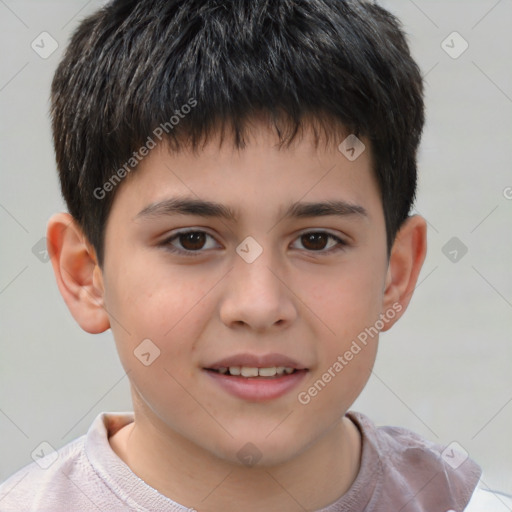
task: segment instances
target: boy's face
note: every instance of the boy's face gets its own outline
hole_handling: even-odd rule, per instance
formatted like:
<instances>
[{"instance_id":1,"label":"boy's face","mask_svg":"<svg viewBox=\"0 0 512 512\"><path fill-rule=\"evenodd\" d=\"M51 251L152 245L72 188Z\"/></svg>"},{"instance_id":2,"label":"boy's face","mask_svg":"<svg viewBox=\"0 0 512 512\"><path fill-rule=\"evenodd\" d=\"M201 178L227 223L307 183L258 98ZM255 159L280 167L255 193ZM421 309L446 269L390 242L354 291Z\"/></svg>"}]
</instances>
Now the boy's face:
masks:
<instances>
[{"instance_id":1,"label":"boy's face","mask_svg":"<svg viewBox=\"0 0 512 512\"><path fill-rule=\"evenodd\" d=\"M101 272L104 302L123 366L131 381L136 419L172 438L191 442L218 457L239 462L241 449L250 441L262 455L261 463L280 463L302 452L337 423L365 386L375 359L378 338L369 336L357 353L352 342L367 328L375 326L380 314L392 308L391 294L386 293L389 280L384 217L378 188L371 170L372 163L369 147L354 161L350 161L335 146L314 148L310 133L291 147L278 150L276 135L263 125L250 136L245 150L236 150L227 142L220 147L216 139L195 155L186 151L171 155L163 146L155 149L140 163L140 168L119 187L106 228L104 268ZM272 356L270 361L259 366L277 366L285 357L297 363L282 363L304 370L272 380L261 377L243 381L243 377L226 376L210 370L227 357ZM237 219L173 213L164 203L174 198L208 201L233 211ZM356 207L339 215L301 217L283 216L292 203L321 203L339 200ZM171 238L179 230L201 231L194 236ZM384 331L397 319L385 321ZM344 247L328 233L345 241ZM190 254L170 252L172 247ZM343 356L352 349L353 358ZM325 234L311 237L311 231ZM309 390L321 378L316 390Z\"/></svg>"}]
</instances>

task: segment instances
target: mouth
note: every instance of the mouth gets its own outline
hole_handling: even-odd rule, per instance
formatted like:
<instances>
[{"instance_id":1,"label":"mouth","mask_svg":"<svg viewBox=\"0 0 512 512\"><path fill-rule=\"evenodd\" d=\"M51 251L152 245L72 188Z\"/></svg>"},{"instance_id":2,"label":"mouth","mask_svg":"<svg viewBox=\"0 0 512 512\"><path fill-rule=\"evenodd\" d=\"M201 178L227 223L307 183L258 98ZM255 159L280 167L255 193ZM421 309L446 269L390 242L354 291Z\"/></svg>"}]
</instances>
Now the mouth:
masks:
<instances>
[{"instance_id":1,"label":"mouth","mask_svg":"<svg viewBox=\"0 0 512 512\"><path fill-rule=\"evenodd\" d=\"M205 370L217 373L226 376L231 376L247 378L254 378L273 379L278 378L284 375L290 375L299 371L306 371L305 369L301 370L290 367L264 367L260 368L256 367L238 366L229 366L231 367L205 368Z\"/></svg>"},{"instance_id":2,"label":"mouth","mask_svg":"<svg viewBox=\"0 0 512 512\"><path fill-rule=\"evenodd\" d=\"M246 354L242 354L224 359L208 367L204 367L203 371L220 390L240 399L256 402L266 401L278 398L289 393L301 383L309 371L305 366L285 356L277 354L272 354L265 356L258 356Z\"/></svg>"}]
</instances>

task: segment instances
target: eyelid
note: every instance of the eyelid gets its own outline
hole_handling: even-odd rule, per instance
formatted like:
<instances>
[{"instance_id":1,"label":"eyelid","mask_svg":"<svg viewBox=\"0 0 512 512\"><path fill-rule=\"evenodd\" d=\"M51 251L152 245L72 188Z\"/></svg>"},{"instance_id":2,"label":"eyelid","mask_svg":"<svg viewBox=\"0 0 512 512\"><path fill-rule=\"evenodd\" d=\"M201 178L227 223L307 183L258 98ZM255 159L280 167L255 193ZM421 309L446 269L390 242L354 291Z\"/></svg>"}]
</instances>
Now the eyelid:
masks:
<instances>
[{"instance_id":1,"label":"eyelid","mask_svg":"<svg viewBox=\"0 0 512 512\"><path fill-rule=\"evenodd\" d=\"M168 236L160 243L158 244L168 251L179 255L190 256L198 256L202 255L207 252L203 249L196 251L181 249L175 247L171 245L171 242L180 237L178 236L185 235L188 233L201 233L206 235L215 240L214 236L203 228L183 228L185 229L180 229L173 232Z\"/></svg>"},{"instance_id":2,"label":"eyelid","mask_svg":"<svg viewBox=\"0 0 512 512\"><path fill-rule=\"evenodd\" d=\"M328 238L334 239L337 243L337 244L330 248L326 250L312 251L314 250L305 250L308 254L313 255L328 255L336 252L345 248L349 245L348 241L344 237L334 233L326 229L318 228L310 228L300 232L295 236L294 240L300 239L303 236L307 234L313 234L318 233L328 235Z\"/></svg>"},{"instance_id":3,"label":"eyelid","mask_svg":"<svg viewBox=\"0 0 512 512\"><path fill-rule=\"evenodd\" d=\"M215 237L203 228L195 228L191 227L177 230L173 232L162 241L159 245L170 252L185 256L200 256L208 251L202 249L195 251L177 248L171 245L171 242L183 235L190 233L201 233L206 235L215 240ZM307 234L313 234L318 233L328 235L328 237L336 241L336 245L326 250L319 250L317 251L304 249L305 252L311 255L328 255L334 253L347 247L349 244L345 238L333 233L328 230L320 228L309 228L302 231L295 235L294 241Z\"/></svg>"}]
</instances>

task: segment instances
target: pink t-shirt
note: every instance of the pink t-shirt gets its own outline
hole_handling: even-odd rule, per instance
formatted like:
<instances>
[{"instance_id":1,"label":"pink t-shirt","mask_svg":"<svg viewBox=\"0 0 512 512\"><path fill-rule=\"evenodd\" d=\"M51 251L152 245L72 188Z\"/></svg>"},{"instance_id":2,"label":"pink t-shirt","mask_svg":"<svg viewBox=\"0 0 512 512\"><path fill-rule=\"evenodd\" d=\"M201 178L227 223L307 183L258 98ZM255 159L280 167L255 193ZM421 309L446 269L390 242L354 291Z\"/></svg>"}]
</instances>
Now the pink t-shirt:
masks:
<instances>
[{"instance_id":1,"label":"pink t-shirt","mask_svg":"<svg viewBox=\"0 0 512 512\"><path fill-rule=\"evenodd\" d=\"M133 413L101 413L95 419L87 433L54 452L22 468L0 485L0 511L36 511L40 512L99 511L111 512L132 510L152 512L162 511L177 512L190 512L195 509L177 503L161 494L142 480L118 457L109 444L108 437L133 420ZM437 445L406 429L394 427L377 427L363 414L349 411L348 416L358 427L362 436L362 450L360 470L351 488L335 502L317 512L462 512L466 507L482 473L477 463L450 448ZM236 508L243 509L243 503Z\"/></svg>"}]
</instances>

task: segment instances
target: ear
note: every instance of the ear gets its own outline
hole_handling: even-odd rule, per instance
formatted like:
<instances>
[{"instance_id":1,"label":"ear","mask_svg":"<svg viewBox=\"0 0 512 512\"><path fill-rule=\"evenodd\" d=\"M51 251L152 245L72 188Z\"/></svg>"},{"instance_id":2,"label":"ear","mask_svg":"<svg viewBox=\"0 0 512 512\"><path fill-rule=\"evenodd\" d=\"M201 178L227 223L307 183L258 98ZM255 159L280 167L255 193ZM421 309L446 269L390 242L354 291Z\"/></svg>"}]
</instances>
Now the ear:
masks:
<instances>
[{"instance_id":1,"label":"ear","mask_svg":"<svg viewBox=\"0 0 512 512\"><path fill-rule=\"evenodd\" d=\"M103 332L110 327L109 319L103 303L104 289L102 272L97 262L95 251L72 216L66 213L57 213L50 218L47 228L47 239L48 249L59 290L73 317L85 331L94 334Z\"/></svg>"},{"instance_id":2,"label":"ear","mask_svg":"<svg viewBox=\"0 0 512 512\"><path fill-rule=\"evenodd\" d=\"M406 220L397 234L391 251L386 279L383 301L383 311L394 310L396 314L393 319L386 323L382 331L386 331L400 318L407 308L415 288L426 254L427 241L426 236L427 227L425 219L418 215L413 215Z\"/></svg>"}]
</instances>

